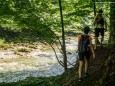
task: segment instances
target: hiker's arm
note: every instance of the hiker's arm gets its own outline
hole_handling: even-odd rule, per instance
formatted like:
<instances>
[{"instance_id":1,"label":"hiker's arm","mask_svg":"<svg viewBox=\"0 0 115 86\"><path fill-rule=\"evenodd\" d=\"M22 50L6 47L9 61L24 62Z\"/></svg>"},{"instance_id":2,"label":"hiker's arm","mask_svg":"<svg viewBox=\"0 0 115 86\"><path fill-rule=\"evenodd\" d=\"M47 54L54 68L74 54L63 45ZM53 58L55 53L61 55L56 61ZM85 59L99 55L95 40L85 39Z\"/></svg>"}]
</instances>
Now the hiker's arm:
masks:
<instances>
[{"instance_id":1,"label":"hiker's arm","mask_svg":"<svg viewBox=\"0 0 115 86\"><path fill-rule=\"evenodd\" d=\"M95 57L95 55L92 43L92 40L90 40L90 46L93 56L94 59Z\"/></svg>"},{"instance_id":2,"label":"hiker's arm","mask_svg":"<svg viewBox=\"0 0 115 86\"><path fill-rule=\"evenodd\" d=\"M105 27L105 31L107 31L107 23L108 22L104 21Z\"/></svg>"},{"instance_id":3,"label":"hiker's arm","mask_svg":"<svg viewBox=\"0 0 115 86\"><path fill-rule=\"evenodd\" d=\"M107 23L106 18L103 14L104 24L105 31L107 31Z\"/></svg>"}]
</instances>

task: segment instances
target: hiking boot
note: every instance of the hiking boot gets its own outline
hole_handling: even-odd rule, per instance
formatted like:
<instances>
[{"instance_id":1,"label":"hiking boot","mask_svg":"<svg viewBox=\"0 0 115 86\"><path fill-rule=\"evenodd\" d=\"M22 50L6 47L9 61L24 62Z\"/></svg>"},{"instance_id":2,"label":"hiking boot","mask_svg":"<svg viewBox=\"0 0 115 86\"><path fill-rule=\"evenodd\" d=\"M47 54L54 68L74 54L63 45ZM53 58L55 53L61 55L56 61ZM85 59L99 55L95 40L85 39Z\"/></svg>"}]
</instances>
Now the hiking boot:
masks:
<instances>
[{"instance_id":1,"label":"hiking boot","mask_svg":"<svg viewBox=\"0 0 115 86\"><path fill-rule=\"evenodd\" d=\"M78 78L78 82L82 82L82 78Z\"/></svg>"},{"instance_id":2,"label":"hiking boot","mask_svg":"<svg viewBox=\"0 0 115 86\"><path fill-rule=\"evenodd\" d=\"M89 73L85 73L85 77L86 79L89 75Z\"/></svg>"}]
</instances>

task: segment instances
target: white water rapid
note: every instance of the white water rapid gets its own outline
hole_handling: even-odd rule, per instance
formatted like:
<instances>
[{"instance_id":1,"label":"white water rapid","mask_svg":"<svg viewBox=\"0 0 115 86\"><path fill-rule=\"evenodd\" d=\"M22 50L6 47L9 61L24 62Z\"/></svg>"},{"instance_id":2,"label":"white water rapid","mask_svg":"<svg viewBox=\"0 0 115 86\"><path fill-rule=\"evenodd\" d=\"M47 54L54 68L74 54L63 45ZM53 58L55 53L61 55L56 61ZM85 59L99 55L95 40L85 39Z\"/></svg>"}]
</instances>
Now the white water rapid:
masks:
<instances>
[{"instance_id":1,"label":"white water rapid","mask_svg":"<svg viewBox=\"0 0 115 86\"><path fill-rule=\"evenodd\" d=\"M59 64L55 56L54 52L42 52L34 49L33 51L27 53L23 53L24 58L20 58L19 55L15 54L14 53L14 52L9 50L9 51L5 52L7 51L0 51L0 82L17 82L15 81L26 79L28 77L35 77L46 76L46 77L59 75L63 73L64 71L63 67ZM74 39L73 39L66 41L67 43L66 42L66 47L67 51L71 52L69 53L67 53L67 58L70 63L74 63L75 64L74 62L76 61L76 55L78 55L74 52L77 50L77 41ZM59 60L63 61L63 59L61 53L57 52L57 54L59 58ZM72 67L72 66L68 64L69 66L67 67ZM2 61L3 60L5 61Z\"/></svg>"}]
</instances>

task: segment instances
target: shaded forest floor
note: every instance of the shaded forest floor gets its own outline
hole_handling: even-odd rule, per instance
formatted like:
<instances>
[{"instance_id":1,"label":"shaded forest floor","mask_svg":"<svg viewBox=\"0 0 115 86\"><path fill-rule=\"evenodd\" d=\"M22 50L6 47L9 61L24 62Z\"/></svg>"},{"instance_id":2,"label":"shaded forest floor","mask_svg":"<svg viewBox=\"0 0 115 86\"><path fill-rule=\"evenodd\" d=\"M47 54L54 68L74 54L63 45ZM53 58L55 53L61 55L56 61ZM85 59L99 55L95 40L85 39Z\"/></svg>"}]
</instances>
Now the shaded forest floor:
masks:
<instances>
[{"instance_id":1,"label":"shaded forest floor","mask_svg":"<svg viewBox=\"0 0 115 86\"><path fill-rule=\"evenodd\" d=\"M93 60L91 56L89 67L89 75L90 73L89 77L85 78L86 77L83 77L83 81L82 82L78 82L78 72L77 74L78 67L78 63L76 67L76 73L73 69L73 73L69 72L70 73L72 73L69 75L73 75L69 77L68 75L68 80L66 77L65 82L68 82L66 83L62 82L63 85L61 86L95 86L94 83L95 85L100 78L101 78L104 71L102 70L104 69L103 66L106 60L106 56L109 50L109 49L105 47L101 49L99 47L96 51L95 49L96 58L94 59ZM84 76L84 73L83 74Z\"/></svg>"},{"instance_id":2,"label":"shaded forest floor","mask_svg":"<svg viewBox=\"0 0 115 86\"><path fill-rule=\"evenodd\" d=\"M89 72L90 74L89 78L91 78L90 82L91 82L98 80L101 76L99 75L101 75L103 71L102 72L103 67L102 69L104 63L106 60L106 56L109 50L107 49L109 48L105 48L105 47L101 49L100 48L96 49L95 52L96 58L94 59L93 60L91 56L90 62L89 66L90 64L89 68ZM91 80L92 80L93 81L91 81Z\"/></svg>"}]
</instances>

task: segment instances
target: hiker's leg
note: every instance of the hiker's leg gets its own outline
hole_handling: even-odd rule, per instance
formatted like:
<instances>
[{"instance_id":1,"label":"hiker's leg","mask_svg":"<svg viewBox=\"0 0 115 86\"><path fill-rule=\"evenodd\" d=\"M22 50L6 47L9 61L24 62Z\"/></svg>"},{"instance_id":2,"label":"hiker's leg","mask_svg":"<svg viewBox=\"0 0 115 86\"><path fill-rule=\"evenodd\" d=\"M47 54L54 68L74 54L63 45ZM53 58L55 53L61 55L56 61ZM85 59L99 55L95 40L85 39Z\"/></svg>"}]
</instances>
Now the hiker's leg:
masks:
<instances>
[{"instance_id":1,"label":"hiker's leg","mask_svg":"<svg viewBox=\"0 0 115 86\"><path fill-rule=\"evenodd\" d=\"M94 49L98 48L97 47L97 45L98 37L95 37L95 45Z\"/></svg>"},{"instance_id":2,"label":"hiker's leg","mask_svg":"<svg viewBox=\"0 0 115 86\"><path fill-rule=\"evenodd\" d=\"M89 60L85 59L85 74L88 73L89 64Z\"/></svg>"},{"instance_id":3,"label":"hiker's leg","mask_svg":"<svg viewBox=\"0 0 115 86\"><path fill-rule=\"evenodd\" d=\"M102 47L102 45L104 38L104 28L101 28L101 40L100 47Z\"/></svg>"},{"instance_id":4,"label":"hiker's leg","mask_svg":"<svg viewBox=\"0 0 115 86\"><path fill-rule=\"evenodd\" d=\"M97 44L100 44L100 42L98 38L97 40Z\"/></svg>"},{"instance_id":5,"label":"hiker's leg","mask_svg":"<svg viewBox=\"0 0 115 86\"><path fill-rule=\"evenodd\" d=\"M102 36L101 39L100 47L102 47L103 39L104 41L104 36Z\"/></svg>"},{"instance_id":6,"label":"hiker's leg","mask_svg":"<svg viewBox=\"0 0 115 86\"><path fill-rule=\"evenodd\" d=\"M83 67L84 55L83 53L78 53L79 57L79 66L78 71L79 79L83 78L82 77L82 71Z\"/></svg>"},{"instance_id":7,"label":"hiker's leg","mask_svg":"<svg viewBox=\"0 0 115 86\"><path fill-rule=\"evenodd\" d=\"M79 61L79 66L78 70L79 78L82 78L82 73L83 65L83 61Z\"/></svg>"},{"instance_id":8,"label":"hiker's leg","mask_svg":"<svg viewBox=\"0 0 115 86\"><path fill-rule=\"evenodd\" d=\"M89 73L88 72L89 66L89 61L91 53L92 52L87 52L85 55L85 74Z\"/></svg>"},{"instance_id":9,"label":"hiker's leg","mask_svg":"<svg viewBox=\"0 0 115 86\"><path fill-rule=\"evenodd\" d=\"M99 34L99 29L97 28L95 28L95 44L94 49L98 48L97 47L97 45Z\"/></svg>"}]
</instances>

